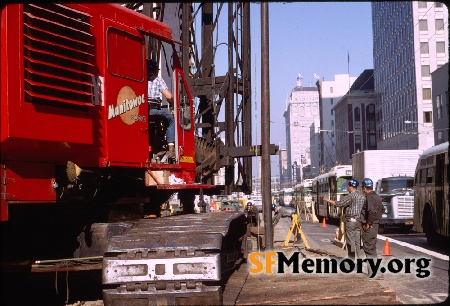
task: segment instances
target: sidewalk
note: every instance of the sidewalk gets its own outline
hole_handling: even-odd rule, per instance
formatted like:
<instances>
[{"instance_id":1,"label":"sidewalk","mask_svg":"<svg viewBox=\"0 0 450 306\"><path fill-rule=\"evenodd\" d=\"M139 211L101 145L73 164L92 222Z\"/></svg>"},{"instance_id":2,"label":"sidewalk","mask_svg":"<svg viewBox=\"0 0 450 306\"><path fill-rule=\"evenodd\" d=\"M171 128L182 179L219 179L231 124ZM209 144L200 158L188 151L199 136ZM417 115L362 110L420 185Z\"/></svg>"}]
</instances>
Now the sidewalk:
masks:
<instances>
[{"instance_id":1,"label":"sidewalk","mask_svg":"<svg viewBox=\"0 0 450 306\"><path fill-rule=\"evenodd\" d=\"M258 304L265 305L383 305L402 304L397 301L395 292L389 288L383 288L378 281L368 281L367 276L359 274L318 274L301 272L296 274L291 272L282 274L275 273L269 274L264 273L254 274L248 272L252 263L245 263L231 276L223 292L224 305L254 305ZM274 229L274 251L282 251L287 254L291 252L300 252L305 258L322 257L331 257L346 258L347 251L332 243L332 239L322 241L311 238L317 235L309 235L308 232L313 233L320 225L307 221L303 221L302 230L311 249L322 251L329 255L322 255L305 250L305 243L300 240L294 243L294 238L291 234L288 246L283 245L291 225L290 218L280 219L278 224ZM330 228L324 236L330 238ZM260 224L260 233L264 230L263 224Z\"/></svg>"}]
</instances>

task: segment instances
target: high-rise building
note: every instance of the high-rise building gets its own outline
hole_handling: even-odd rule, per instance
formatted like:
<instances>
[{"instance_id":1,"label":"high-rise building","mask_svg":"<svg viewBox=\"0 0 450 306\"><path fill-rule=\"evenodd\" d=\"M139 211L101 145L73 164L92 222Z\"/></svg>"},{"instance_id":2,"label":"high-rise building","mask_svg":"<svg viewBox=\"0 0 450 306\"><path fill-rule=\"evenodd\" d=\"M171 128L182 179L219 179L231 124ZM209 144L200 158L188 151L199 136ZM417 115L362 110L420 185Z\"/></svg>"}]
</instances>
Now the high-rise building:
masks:
<instances>
[{"instance_id":1,"label":"high-rise building","mask_svg":"<svg viewBox=\"0 0 450 306\"><path fill-rule=\"evenodd\" d=\"M336 131L334 110L333 109L336 104L349 90L356 79L356 77L350 77L349 74L340 74L335 75L334 80L328 81L318 81L317 85L319 89L320 100L320 127L317 132L319 137L319 146L318 150L319 154L319 167L327 171L331 169L336 163L336 138L335 131Z\"/></svg>"},{"instance_id":2,"label":"high-rise building","mask_svg":"<svg viewBox=\"0 0 450 306\"><path fill-rule=\"evenodd\" d=\"M449 95L448 86L449 78L448 63L443 66L435 70L432 74L432 82L433 104L433 111L434 133L435 145L437 145L449 141Z\"/></svg>"},{"instance_id":3,"label":"high-rise building","mask_svg":"<svg viewBox=\"0 0 450 306\"><path fill-rule=\"evenodd\" d=\"M374 94L373 69L366 69L356 80L347 94L338 101L334 107L336 127L335 133L336 139L336 164L352 164L352 155L360 151L367 150L373 150L377 149L376 136L376 128L375 111Z\"/></svg>"},{"instance_id":4,"label":"high-rise building","mask_svg":"<svg viewBox=\"0 0 450 306\"><path fill-rule=\"evenodd\" d=\"M279 176L280 174L280 189L292 187L291 186L290 172L288 172L289 166L288 168L287 155L287 151L286 149L282 149L280 148L277 154L279 155L279 159L280 171Z\"/></svg>"},{"instance_id":5,"label":"high-rise building","mask_svg":"<svg viewBox=\"0 0 450 306\"><path fill-rule=\"evenodd\" d=\"M284 115L286 126L286 142L288 169L289 176L292 181L292 186L300 182L302 178L303 166L310 164L310 126L319 115L319 95L317 87L302 87L302 77L299 73L297 80L297 85L291 92ZM292 166L296 162L298 166L297 176L294 181Z\"/></svg>"},{"instance_id":6,"label":"high-rise building","mask_svg":"<svg viewBox=\"0 0 450 306\"><path fill-rule=\"evenodd\" d=\"M374 65L374 85L376 105L377 143L377 149L424 149L434 145L432 104L432 92L431 73L448 62L448 10L446 6L439 2L414 1L402 2L393 1L391 2L372 2L373 49Z\"/></svg>"}]
</instances>

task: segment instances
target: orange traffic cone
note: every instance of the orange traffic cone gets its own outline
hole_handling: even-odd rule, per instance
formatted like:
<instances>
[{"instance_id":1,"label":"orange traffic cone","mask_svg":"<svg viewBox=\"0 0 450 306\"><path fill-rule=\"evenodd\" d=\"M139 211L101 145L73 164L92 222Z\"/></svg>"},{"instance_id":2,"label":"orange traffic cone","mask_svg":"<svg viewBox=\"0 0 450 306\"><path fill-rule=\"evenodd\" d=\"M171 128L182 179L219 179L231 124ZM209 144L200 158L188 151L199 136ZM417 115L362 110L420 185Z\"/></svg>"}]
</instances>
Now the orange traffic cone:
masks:
<instances>
[{"instance_id":1,"label":"orange traffic cone","mask_svg":"<svg viewBox=\"0 0 450 306\"><path fill-rule=\"evenodd\" d=\"M385 256L392 256L392 254L390 252L390 248L388 240L388 238L386 238L384 246L384 251L382 255Z\"/></svg>"},{"instance_id":2,"label":"orange traffic cone","mask_svg":"<svg viewBox=\"0 0 450 306\"><path fill-rule=\"evenodd\" d=\"M321 227L323 228L327 227L326 224L325 218L323 218L323 221Z\"/></svg>"}]
</instances>

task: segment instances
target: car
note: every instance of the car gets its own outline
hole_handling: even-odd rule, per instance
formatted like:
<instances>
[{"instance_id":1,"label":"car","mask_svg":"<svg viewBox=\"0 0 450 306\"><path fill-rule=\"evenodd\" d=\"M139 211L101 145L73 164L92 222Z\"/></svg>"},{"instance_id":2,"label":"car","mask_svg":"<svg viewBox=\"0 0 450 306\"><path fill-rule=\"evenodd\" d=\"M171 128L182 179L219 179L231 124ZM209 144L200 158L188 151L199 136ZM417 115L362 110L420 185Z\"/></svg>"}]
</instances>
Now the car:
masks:
<instances>
[{"instance_id":1,"label":"car","mask_svg":"<svg viewBox=\"0 0 450 306\"><path fill-rule=\"evenodd\" d=\"M222 200L221 203L221 211L243 211L243 209L239 201L235 200Z\"/></svg>"}]
</instances>

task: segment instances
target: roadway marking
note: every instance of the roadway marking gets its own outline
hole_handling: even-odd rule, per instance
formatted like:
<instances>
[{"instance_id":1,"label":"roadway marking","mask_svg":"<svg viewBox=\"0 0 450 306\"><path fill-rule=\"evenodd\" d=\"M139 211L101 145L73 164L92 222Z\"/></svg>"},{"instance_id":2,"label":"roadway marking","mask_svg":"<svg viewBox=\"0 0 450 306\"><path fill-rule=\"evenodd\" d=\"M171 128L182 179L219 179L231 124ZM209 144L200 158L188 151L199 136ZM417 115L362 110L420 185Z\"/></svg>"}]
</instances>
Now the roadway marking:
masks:
<instances>
[{"instance_id":1,"label":"roadway marking","mask_svg":"<svg viewBox=\"0 0 450 306\"><path fill-rule=\"evenodd\" d=\"M448 293L433 293L429 294L431 297L439 302L444 302L448 297L449 296Z\"/></svg>"},{"instance_id":2,"label":"roadway marking","mask_svg":"<svg viewBox=\"0 0 450 306\"><path fill-rule=\"evenodd\" d=\"M406 294L404 296L409 298L414 304L433 304L437 302L443 302L448 298L448 294L446 293L426 293L422 295L425 297L421 298L413 297L412 295ZM410 301L403 301L406 305L410 303ZM402 297L398 297L399 300L402 300Z\"/></svg>"},{"instance_id":3,"label":"roadway marking","mask_svg":"<svg viewBox=\"0 0 450 306\"><path fill-rule=\"evenodd\" d=\"M433 251L428 250L424 248L417 246L404 242L394 239L383 236L378 234L377 238L384 241L388 238L390 242L395 243L399 245L404 246L417 251L430 255L442 260L449 261L449 256L444 255Z\"/></svg>"}]
</instances>

